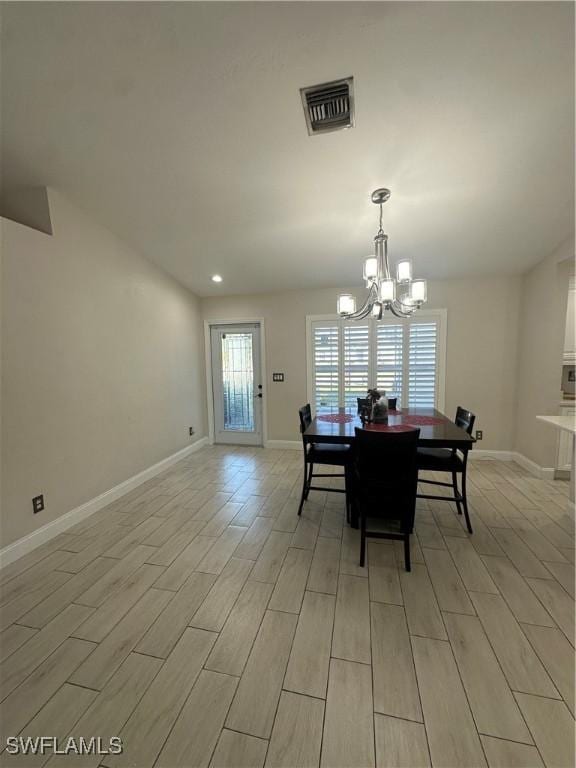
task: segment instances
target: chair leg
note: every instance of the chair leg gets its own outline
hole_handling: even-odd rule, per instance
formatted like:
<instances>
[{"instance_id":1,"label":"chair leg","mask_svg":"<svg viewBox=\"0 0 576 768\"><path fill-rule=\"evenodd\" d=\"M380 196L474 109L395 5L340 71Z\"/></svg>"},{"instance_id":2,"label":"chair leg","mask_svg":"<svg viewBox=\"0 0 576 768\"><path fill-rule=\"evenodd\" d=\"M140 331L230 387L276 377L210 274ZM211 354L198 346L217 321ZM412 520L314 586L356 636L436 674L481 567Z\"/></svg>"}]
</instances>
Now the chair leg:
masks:
<instances>
[{"instance_id":1,"label":"chair leg","mask_svg":"<svg viewBox=\"0 0 576 768\"><path fill-rule=\"evenodd\" d=\"M404 540L404 547L405 569L407 572L411 572L410 546L410 535L405 533Z\"/></svg>"},{"instance_id":2,"label":"chair leg","mask_svg":"<svg viewBox=\"0 0 576 768\"><path fill-rule=\"evenodd\" d=\"M358 529L359 525L359 515L356 504L355 504L353 499L351 503L350 514L350 527L354 529Z\"/></svg>"},{"instance_id":3,"label":"chair leg","mask_svg":"<svg viewBox=\"0 0 576 768\"><path fill-rule=\"evenodd\" d=\"M345 467L345 496L346 516L346 520L349 525L351 521L352 493L351 484L351 475L350 468L347 464Z\"/></svg>"},{"instance_id":4,"label":"chair leg","mask_svg":"<svg viewBox=\"0 0 576 768\"><path fill-rule=\"evenodd\" d=\"M471 535L473 532L470 519L467 502L466 483L466 468L464 468L464 472L462 475L462 503L464 510L464 514L468 531Z\"/></svg>"},{"instance_id":5,"label":"chair leg","mask_svg":"<svg viewBox=\"0 0 576 768\"><path fill-rule=\"evenodd\" d=\"M301 514L304 502L306 499L308 494L307 490L309 485L309 473L305 462L304 468L303 479L303 484L301 498L298 510L299 517ZM312 465L309 466L312 467Z\"/></svg>"},{"instance_id":6,"label":"chair leg","mask_svg":"<svg viewBox=\"0 0 576 768\"><path fill-rule=\"evenodd\" d=\"M364 567L365 565L366 536L366 517L362 512L360 515L360 525L361 531L360 536L361 540L360 547L360 567Z\"/></svg>"},{"instance_id":7,"label":"chair leg","mask_svg":"<svg viewBox=\"0 0 576 768\"><path fill-rule=\"evenodd\" d=\"M308 499L309 491L312 480L313 470L313 466L312 462L309 466L308 475L306 485L305 499L307 500Z\"/></svg>"},{"instance_id":8,"label":"chair leg","mask_svg":"<svg viewBox=\"0 0 576 768\"><path fill-rule=\"evenodd\" d=\"M457 473L452 471L452 480L457 509L459 515L462 515L462 507L461 503L458 499L459 495L457 480Z\"/></svg>"}]
</instances>

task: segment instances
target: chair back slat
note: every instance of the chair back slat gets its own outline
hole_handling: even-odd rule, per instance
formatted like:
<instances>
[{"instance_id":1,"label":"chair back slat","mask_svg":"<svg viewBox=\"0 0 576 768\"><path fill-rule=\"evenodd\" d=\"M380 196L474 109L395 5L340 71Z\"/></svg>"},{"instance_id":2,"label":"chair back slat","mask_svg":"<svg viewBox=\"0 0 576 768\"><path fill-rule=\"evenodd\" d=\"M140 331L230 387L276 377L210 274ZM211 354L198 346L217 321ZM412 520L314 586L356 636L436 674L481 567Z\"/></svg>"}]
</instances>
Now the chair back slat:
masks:
<instances>
[{"instance_id":1,"label":"chair back slat","mask_svg":"<svg viewBox=\"0 0 576 768\"><path fill-rule=\"evenodd\" d=\"M455 424L463 429L471 436L476 416L472 412L458 405L455 420Z\"/></svg>"},{"instance_id":2,"label":"chair back slat","mask_svg":"<svg viewBox=\"0 0 576 768\"><path fill-rule=\"evenodd\" d=\"M311 425L312 421L311 408L310 404L307 404L299 409L300 429L301 434L303 434L307 428Z\"/></svg>"}]
</instances>

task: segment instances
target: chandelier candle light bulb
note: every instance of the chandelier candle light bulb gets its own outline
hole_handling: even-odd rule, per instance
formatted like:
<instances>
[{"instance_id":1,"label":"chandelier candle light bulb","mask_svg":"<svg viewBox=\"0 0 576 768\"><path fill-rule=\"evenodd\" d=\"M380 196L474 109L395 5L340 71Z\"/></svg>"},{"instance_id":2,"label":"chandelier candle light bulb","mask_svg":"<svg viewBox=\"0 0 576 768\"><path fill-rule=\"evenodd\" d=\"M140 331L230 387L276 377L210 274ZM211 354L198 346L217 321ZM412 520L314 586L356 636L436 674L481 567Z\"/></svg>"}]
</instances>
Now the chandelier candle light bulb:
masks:
<instances>
[{"instance_id":1,"label":"chandelier candle light bulb","mask_svg":"<svg viewBox=\"0 0 576 768\"><path fill-rule=\"evenodd\" d=\"M393 301L395 298L395 283L394 279L390 278L386 278L381 281L380 288L380 299L384 302L389 301Z\"/></svg>"},{"instance_id":2,"label":"chandelier candle light bulb","mask_svg":"<svg viewBox=\"0 0 576 768\"><path fill-rule=\"evenodd\" d=\"M399 283L406 283L412 281L412 263L409 259L398 262L397 267L397 279Z\"/></svg>"},{"instance_id":3,"label":"chandelier candle light bulb","mask_svg":"<svg viewBox=\"0 0 576 768\"><path fill-rule=\"evenodd\" d=\"M356 301L355 297L349 294L341 294L338 299L338 313L344 316L353 314L356 310Z\"/></svg>"},{"instance_id":4,"label":"chandelier candle light bulb","mask_svg":"<svg viewBox=\"0 0 576 768\"><path fill-rule=\"evenodd\" d=\"M364 278L366 281L367 287L370 287L371 282L377 279L378 275L378 260L375 256L371 256L365 259L364 266Z\"/></svg>"},{"instance_id":5,"label":"chandelier candle light bulb","mask_svg":"<svg viewBox=\"0 0 576 768\"><path fill-rule=\"evenodd\" d=\"M412 259L402 259L396 266L396 280L392 276L387 253L388 236L384 232L382 226L382 205L390 198L390 190L383 188L373 191L371 198L373 203L380 206L379 229L374 239L376 254L365 259L363 273L369 295L360 309L356 310L356 298L350 294L342 294L338 297L337 310L341 317L349 319L362 319L371 314L380 321L384 310L388 310L397 317L408 317L427 300L427 284L425 279L412 279ZM403 293L397 298L397 285L402 285Z\"/></svg>"},{"instance_id":6,"label":"chandelier candle light bulb","mask_svg":"<svg viewBox=\"0 0 576 768\"><path fill-rule=\"evenodd\" d=\"M413 302L425 302L427 298L427 285L426 280L421 279L413 280L410 286L410 297Z\"/></svg>"}]
</instances>

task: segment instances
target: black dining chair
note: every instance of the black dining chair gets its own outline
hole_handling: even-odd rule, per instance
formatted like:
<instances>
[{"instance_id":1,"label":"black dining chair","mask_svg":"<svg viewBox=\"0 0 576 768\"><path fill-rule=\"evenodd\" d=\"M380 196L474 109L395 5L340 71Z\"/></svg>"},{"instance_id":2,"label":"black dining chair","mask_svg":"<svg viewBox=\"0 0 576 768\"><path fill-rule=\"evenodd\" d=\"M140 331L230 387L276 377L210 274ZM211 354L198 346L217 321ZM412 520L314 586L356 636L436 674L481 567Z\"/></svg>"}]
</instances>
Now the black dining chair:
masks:
<instances>
[{"instance_id":1,"label":"black dining chair","mask_svg":"<svg viewBox=\"0 0 576 768\"><path fill-rule=\"evenodd\" d=\"M304 439L304 432L312 422L311 408L309 403L299 409L300 429L303 441L304 459L304 475L302 493L298 512L300 516L304 504L311 490L315 490L342 493L346 494L346 506L347 520L350 521L349 473L351 464L352 453L350 445L310 442ZM314 486L311 480L322 477L345 477L345 489ZM345 471L341 474L315 473L313 469L315 464L334 466L341 466Z\"/></svg>"},{"instance_id":2,"label":"black dining chair","mask_svg":"<svg viewBox=\"0 0 576 768\"><path fill-rule=\"evenodd\" d=\"M359 517L361 534L360 567L365 565L366 537L394 539L404 541L405 571L411 571L410 552L410 536L413 530L417 488L417 473L416 452L420 430L415 428L404 432L380 432L355 428L354 457L352 479L352 501L354 512ZM367 521L372 519L377 520L384 526L384 530L368 530Z\"/></svg>"},{"instance_id":3,"label":"black dining chair","mask_svg":"<svg viewBox=\"0 0 576 768\"><path fill-rule=\"evenodd\" d=\"M452 501L456 503L458 514L461 515L463 509L468 532L473 533L467 504L466 485L466 474L469 448L452 449L446 448L422 448L418 449L417 456L418 470L450 473L452 477L451 483L419 478L419 482L423 483L451 488L454 494L453 496L422 494L418 494L418 498L448 501ZM476 416L468 410L458 406L454 423L471 435ZM461 474L461 490L458 489L457 476Z\"/></svg>"}]
</instances>

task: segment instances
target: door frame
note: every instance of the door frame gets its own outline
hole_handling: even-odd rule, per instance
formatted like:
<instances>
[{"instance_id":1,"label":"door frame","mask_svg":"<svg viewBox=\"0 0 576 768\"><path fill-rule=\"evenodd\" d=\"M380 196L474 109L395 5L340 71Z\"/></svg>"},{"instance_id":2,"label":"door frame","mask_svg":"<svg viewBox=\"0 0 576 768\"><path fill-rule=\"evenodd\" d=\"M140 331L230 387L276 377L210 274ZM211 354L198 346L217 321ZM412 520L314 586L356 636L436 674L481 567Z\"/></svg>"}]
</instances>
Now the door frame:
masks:
<instances>
[{"instance_id":1,"label":"door frame","mask_svg":"<svg viewBox=\"0 0 576 768\"><path fill-rule=\"evenodd\" d=\"M208 419L208 439L210 444L214 444L215 440L214 413L212 365L211 346L211 335L210 330L212 325L225 326L235 326L245 324L258 324L260 328L260 368L261 372L263 400L262 415L262 447L266 447L268 440L267 415L268 407L267 394L266 354L265 331L265 321L263 317L229 318L224 319L212 318L204 320L204 335L207 409ZM259 446L246 446L250 448Z\"/></svg>"}]
</instances>

